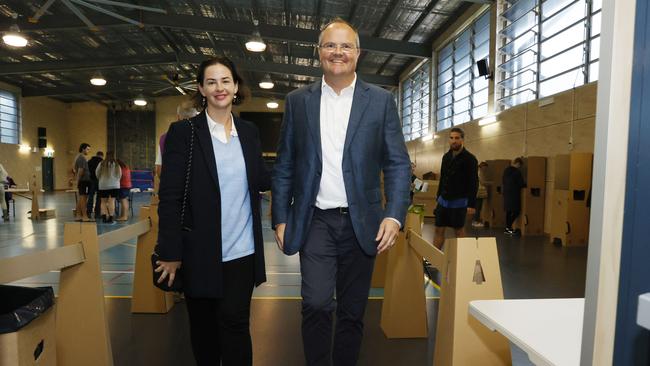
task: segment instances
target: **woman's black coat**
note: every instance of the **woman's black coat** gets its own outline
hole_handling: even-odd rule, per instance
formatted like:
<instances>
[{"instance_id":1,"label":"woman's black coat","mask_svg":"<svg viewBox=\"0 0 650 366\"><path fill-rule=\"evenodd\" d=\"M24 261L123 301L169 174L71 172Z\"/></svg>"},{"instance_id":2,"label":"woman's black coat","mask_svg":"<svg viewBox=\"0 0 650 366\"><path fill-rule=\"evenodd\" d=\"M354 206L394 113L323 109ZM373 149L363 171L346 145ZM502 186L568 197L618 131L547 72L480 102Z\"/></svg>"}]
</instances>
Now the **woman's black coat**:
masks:
<instances>
[{"instance_id":1,"label":"woman's black coat","mask_svg":"<svg viewBox=\"0 0 650 366\"><path fill-rule=\"evenodd\" d=\"M504 208L507 211L521 211L521 189L525 187L525 183L520 169L510 166L504 170L503 177L503 186Z\"/></svg>"},{"instance_id":2,"label":"woman's black coat","mask_svg":"<svg viewBox=\"0 0 650 366\"><path fill-rule=\"evenodd\" d=\"M190 228L186 230L181 228L181 209L185 184L186 170L190 144L191 127L187 120L172 123L165 140L159 196L159 220L158 253L161 259L167 261L181 261L182 265L184 293L191 297L218 298L222 297L221 203L218 175L212 143L205 112L191 118L194 124L194 138L190 180L183 226ZM258 285L266 281L259 192L270 189L270 176L263 162L258 128L250 122L235 117L234 122L240 141L246 166L253 223L255 258L255 283Z\"/></svg>"}]
</instances>

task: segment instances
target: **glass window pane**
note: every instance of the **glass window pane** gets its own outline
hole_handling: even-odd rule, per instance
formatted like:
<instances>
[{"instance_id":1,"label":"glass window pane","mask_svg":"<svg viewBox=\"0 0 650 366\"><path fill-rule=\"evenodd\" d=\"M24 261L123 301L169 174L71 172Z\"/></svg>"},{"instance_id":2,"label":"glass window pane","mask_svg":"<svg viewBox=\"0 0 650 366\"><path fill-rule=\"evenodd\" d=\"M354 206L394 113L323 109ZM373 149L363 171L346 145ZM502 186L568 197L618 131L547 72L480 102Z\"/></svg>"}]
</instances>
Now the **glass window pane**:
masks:
<instances>
[{"instance_id":1,"label":"glass window pane","mask_svg":"<svg viewBox=\"0 0 650 366\"><path fill-rule=\"evenodd\" d=\"M533 10L536 4L536 0L519 0L502 13L501 16L512 22L515 21L523 15Z\"/></svg>"},{"instance_id":2,"label":"glass window pane","mask_svg":"<svg viewBox=\"0 0 650 366\"><path fill-rule=\"evenodd\" d=\"M586 9L586 4L582 1L577 1L577 2L549 19L544 11L541 12L546 20L542 22L542 39L546 39L574 23L585 17ZM548 1L543 4L550 3Z\"/></svg>"},{"instance_id":3,"label":"glass window pane","mask_svg":"<svg viewBox=\"0 0 650 366\"><path fill-rule=\"evenodd\" d=\"M437 118L438 120L442 120L452 116L453 114L453 112L452 105L450 105L446 107L439 110L438 110L437 114Z\"/></svg>"},{"instance_id":4,"label":"glass window pane","mask_svg":"<svg viewBox=\"0 0 650 366\"><path fill-rule=\"evenodd\" d=\"M454 100L459 100L464 98L470 95L471 89L470 91L470 86L471 85L467 84L464 86L458 87L454 89L453 96L454 96Z\"/></svg>"},{"instance_id":5,"label":"glass window pane","mask_svg":"<svg viewBox=\"0 0 650 366\"><path fill-rule=\"evenodd\" d=\"M440 59L444 59L452 55L453 51L453 43L450 43L450 44L444 47L440 52L439 57Z\"/></svg>"},{"instance_id":6,"label":"glass window pane","mask_svg":"<svg viewBox=\"0 0 650 366\"><path fill-rule=\"evenodd\" d=\"M441 120L439 121L436 127L436 131L439 131L453 127L452 126L452 118L447 118L449 119Z\"/></svg>"},{"instance_id":7,"label":"glass window pane","mask_svg":"<svg viewBox=\"0 0 650 366\"><path fill-rule=\"evenodd\" d=\"M591 40L590 47L590 60L592 60L599 59L600 51L600 36Z\"/></svg>"},{"instance_id":8,"label":"glass window pane","mask_svg":"<svg viewBox=\"0 0 650 366\"><path fill-rule=\"evenodd\" d=\"M444 95L451 92L453 89L453 80L452 80L443 85L438 88L438 95Z\"/></svg>"},{"instance_id":9,"label":"glass window pane","mask_svg":"<svg viewBox=\"0 0 650 366\"><path fill-rule=\"evenodd\" d=\"M480 106L475 107L472 112L472 118L475 119L481 118L487 115L488 109L488 105L487 103Z\"/></svg>"},{"instance_id":10,"label":"glass window pane","mask_svg":"<svg viewBox=\"0 0 650 366\"><path fill-rule=\"evenodd\" d=\"M489 96L487 87L486 89L481 90L474 93L472 99L473 99L472 104L474 106L485 104L488 102L488 98Z\"/></svg>"},{"instance_id":11,"label":"glass window pane","mask_svg":"<svg viewBox=\"0 0 650 366\"><path fill-rule=\"evenodd\" d=\"M584 62L583 55L584 57L584 50L582 44L576 47L559 55L541 63L540 70L541 74L540 81L551 77L580 65Z\"/></svg>"},{"instance_id":12,"label":"glass window pane","mask_svg":"<svg viewBox=\"0 0 650 366\"><path fill-rule=\"evenodd\" d=\"M524 34L508 43L501 48L500 51L510 56L514 56L524 51L532 46L536 43L537 39L537 33L533 30L528 31L524 33Z\"/></svg>"},{"instance_id":13,"label":"glass window pane","mask_svg":"<svg viewBox=\"0 0 650 366\"><path fill-rule=\"evenodd\" d=\"M437 104L437 105L439 109L444 107L447 106L453 102L453 94L451 93L448 94L443 96L438 99Z\"/></svg>"},{"instance_id":14,"label":"glass window pane","mask_svg":"<svg viewBox=\"0 0 650 366\"><path fill-rule=\"evenodd\" d=\"M449 81L453 78L453 67L443 71L443 72L439 74L438 79L438 85L441 85L448 82Z\"/></svg>"},{"instance_id":15,"label":"glass window pane","mask_svg":"<svg viewBox=\"0 0 650 366\"><path fill-rule=\"evenodd\" d=\"M535 92L529 89L525 89L519 93L503 98L498 102L503 106L507 108L527 102L535 99Z\"/></svg>"},{"instance_id":16,"label":"glass window pane","mask_svg":"<svg viewBox=\"0 0 650 366\"><path fill-rule=\"evenodd\" d=\"M535 63L537 60L536 54L533 50L528 50L520 55L515 57L504 63L499 67L508 73L516 73L517 71Z\"/></svg>"},{"instance_id":17,"label":"glass window pane","mask_svg":"<svg viewBox=\"0 0 650 366\"><path fill-rule=\"evenodd\" d=\"M460 60L456 61L456 63L454 66L454 73L458 74L459 73L471 67L471 59L470 55L467 55L467 56Z\"/></svg>"},{"instance_id":18,"label":"glass window pane","mask_svg":"<svg viewBox=\"0 0 650 366\"><path fill-rule=\"evenodd\" d=\"M463 33L462 32L459 36L454 42L454 43L456 46L457 49L459 45L463 45L464 44L469 43L469 42L471 35L471 29L467 28Z\"/></svg>"},{"instance_id":19,"label":"glass window pane","mask_svg":"<svg viewBox=\"0 0 650 366\"><path fill-rule=\"evenodd\" d=\"M549 58L566 49L574 46L584 40L584 30L585 24L582 22L568 29L541 43L541 51L542 59Z\"/></svg>"},{"instance_id":20,"label":"glass window pane","mask_svg":"<svg viewBox=\"0 0 650 366\"><path fill-rule=\"evenodd\" d=\"M456 115L462 112L464 112L470 109L471 107L470 102L470 98L465 98L463 99L458 101L454 103L453 108L454 115Z\"/></svg>"},{"instance_id":21,"label":"glass window pane","mask_svg":"<svg viewBox=\"0 0 650 366\"><path fill-rule=\"evenodd\" d=\"M453 125L456 125L454 126L470 121L470 112L468 111L458 114L455 114L453 118Z\"/></svg>"},{"instance_id":22,"label":"glass window pane","mask_svg":"<svg viewBox=\"0 0 650 366\"><path fill-rule=\"evenodd\" d=\"M472 76L471 72L472 70L471 69L467 69L467 70L457 75L454 79L454 84L457 85L463 85L471 80Z\"/></svg>"},{"instance_id":23,"label":"glass window pane","mask_svg":"<svg viewBox=\"0 0 650 366\"><path fill-rule=\"evenodd\" d=\"M522 72L507 79L503 80L499 83L500 86L507 89L516 89L522 86L527 85L532 83L536 80L535 76L535 72L529 69L527 69Z\"/></svg>"},{"instance_id":24,"label":"glass window pane","mask_svg":"<svg viewBox=\"0 0 650 366\"><path fill-rule=\"evenodd\" d=\"M534 12L530 12L525 15L516 21L505 28L500 32L501 35L509 39L513 39L517 37L527 31L533 27L537 24L537 17Z\"/></svg>"},{"instance_id":25,"label":"glass window pane","mask_svg":"<svg viewBox=\"0 0 650 366\"><path fill-rule=\"evenodd\" d=\"M595 14L592 16L591 31L591 36L594 36L600 34L601 30L602 12L598 12L600 13Z\"/></svg>"},{"instance_id":26,"label":"glass window pane","mask_svg":"<svg viewBox=\"0 0 650 366\"><path fill-rule=\"evenodd\" d=\"M475 31L481 31L489 27L490 21L490 12L488 9L481 17L475 21L474 27Z\"/></svg>"},{"instance_id":27,"label":"glass window pane","mask_svg":"<svg viewBox=\"0 0 650 366\"><path fill-rule=\"evenodd\" d=\"M476 48L473 52L473 58L476 62L476 60L480 60L488 57L489 55L489 42L486 42Z\"/></svg>"},{"instance_id":28,"label":"glass window pane","mask_svg":"<svg viewBox=\"0 0 650 366\"><path fill-rule=\"evenodd\" d=\"M551 16L559 11L571 3L576 0L545 0L542 5L542 12L545 19ZM579 1L584 3L584 0Z\"/></svg>"},{"instance_id":29,"label":"glass window pane","mask_svg":"<svg viewBox=\"0 0 650 366\"><path fill-rule=\"evenodd\" d=\"M589 65L589 82L597 81L598 80L599 68L599 62L597 61Z\"/></svg>"},{"instance_id":30,"label":"glass window pane","mask_svg":"<svg viewBox=\"0 0 650 366\"><path fill-rule=\"evenodd\" d=\"M453 59L451 55L440 62L439 61L438 70L439 70L443 71L449 69L453 63Z\"/></svg>"},{"instance_id":31,"label":"glass window pane","mask_svg":"<svg viewBox=\"0 0 650 366\"><path fill-rule=\"evenodd\" d=\"M16 101L14 98L0 97L0 105L2 105L10 107L15 107L16 105Z\"/></svg>"},{"instance_id":32,"label":"glass window pane","mask_svg":"<svg viewBox=\"0 0 650 366\"><path fill-rule=\"evenodd\" d=\"M592 12L594 12L602 9L602 0L592 0Z\"/></svg>"},{"instance_id":33,"label":"glass window pane","mask_svg":"<svg viewBox=\"0 0 650 366\"><path fill-rule=\"evenodd\" d=\"M478 76L480 77L475 77L472 82L473 86L473 90L477 91L488 87L489 83L489 80L482 76Z\"/></svg>"},{"instance_id":34,"label":"glass window pane","mask_svg":"<svg viewBox=\"0 0 650 366\"><path fill-rule=\"evenodd\" d=\"M540 98L542 98L551 95L580 86L584 84L584 76L582 68L572 71L540 83Z\"/></svg>"},{"instance_id":35,"label":"glass window pane","mask_svg":"<svg viewBox=\"0 0 650 366\"><path fill-rule=\"evenodd\" d=\"M458 44L456 49L454 52L454 59L458 61L459 60L465 56L469 54L471 45L468 41L468 43L462 44Z\"/></svg>"}]
</instances>

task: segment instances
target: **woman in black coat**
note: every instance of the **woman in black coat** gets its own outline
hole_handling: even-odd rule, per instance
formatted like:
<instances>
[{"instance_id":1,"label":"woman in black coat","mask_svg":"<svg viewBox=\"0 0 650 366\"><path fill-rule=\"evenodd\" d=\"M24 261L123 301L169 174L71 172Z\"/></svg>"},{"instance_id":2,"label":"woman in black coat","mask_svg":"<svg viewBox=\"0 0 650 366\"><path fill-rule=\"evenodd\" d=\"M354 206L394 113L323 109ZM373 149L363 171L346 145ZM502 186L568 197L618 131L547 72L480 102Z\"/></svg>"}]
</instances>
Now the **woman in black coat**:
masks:
<instances>
[{"instance_id":1,"label":"woman in black coat","mask_svg":"<svg viewBox=\"0 0 650 366\"><path fill-rule=\"evenodd\" d=\"M198 365L252 365L252 349L249 324L252 289L266 280L265 271L259 192L270 189L270 176L264 165L258 131L256 125L232 116L232 105L242 102L242 80L232 62L226 58L217 57L201 63L197 77L198 87L196 105L204 111L191 119L175 122L170 126L165 142L159 196L159 234L157 251L160 258L156 271L162 272L161 281L174 282L176 270L182 267L183 286L189 317L192 348ZM190 171L189 183L185 183L188 166Z\"/></svg>"},{"instance_id":2,"label":"woman in black coat","mask_svg":"<svg viewBox=\"0 0 650 366\"><path fill-rule=\"evenodd\" d=\"M504 170L503 177L503 186L504 208L506 212L506 223L505 234L514 234L515 232L512 227L514 222L520 214L521 210L521 189L525 187L525 183L520 169L523 164L523 160L521 158L517 158L512 161L511 165Z\"/></svg>"}]
</instances>

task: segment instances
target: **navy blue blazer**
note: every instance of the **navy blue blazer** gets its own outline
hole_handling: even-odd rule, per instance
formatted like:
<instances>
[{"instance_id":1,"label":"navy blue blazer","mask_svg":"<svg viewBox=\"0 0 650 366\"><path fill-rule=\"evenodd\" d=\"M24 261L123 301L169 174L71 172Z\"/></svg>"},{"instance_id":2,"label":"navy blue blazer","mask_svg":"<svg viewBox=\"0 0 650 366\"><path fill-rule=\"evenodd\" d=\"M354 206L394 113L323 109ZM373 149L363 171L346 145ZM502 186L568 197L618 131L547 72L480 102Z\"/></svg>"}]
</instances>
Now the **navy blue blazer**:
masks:
<instances>
[{"instance_id":1,"label":"navy blue blazer","mask_svg":"<svg viewBox=\"0 0 650 366\"><path fill-rule=\"evenodd\" d=\"M221 298L223 293L222 277L221 220L221 199L219 187L219 177L205 111L192 118L195 128L194 144L191 171L191 176L184 222L191 230L182 230L180 223L180 215L184 188L191 129L186 120L172 123L167 134L164 150L159 195L159 220L158 253L161 259L168 261L182 261L184 292L191 297ZM265 269L259 192L270 189L270 175L264 166L258 129L253 123L234 117L234 123L237 130L244 157L253 220L255 277L256 286L265 281Z\"/></svg>"},{"instance_id":2,"label":"navy blue blazer","mask_svg":"<svg viewBox=\"0 0 650 366\"><path fill-rule=\"evenodd\" d=\"M395 102L391 93L357 78L343 152L342 170L353 229L363 251L369 255L376 255L377 249L376 235L382 220L387 217L395 218L403 224L409 204L410 180L410 161L405 144ZM272 185L273 199L272 211L273 227L281 223L286 223L283 252L290 255L297 253L306 240L314 210L322 172L322 154L320 130L320 117L321 81L289 93L286 98L284 117L274 170ZM386 205L382 208L382 193L379 188L382 171L384 175L384 190Z\"/></svg>"}]
</instances>

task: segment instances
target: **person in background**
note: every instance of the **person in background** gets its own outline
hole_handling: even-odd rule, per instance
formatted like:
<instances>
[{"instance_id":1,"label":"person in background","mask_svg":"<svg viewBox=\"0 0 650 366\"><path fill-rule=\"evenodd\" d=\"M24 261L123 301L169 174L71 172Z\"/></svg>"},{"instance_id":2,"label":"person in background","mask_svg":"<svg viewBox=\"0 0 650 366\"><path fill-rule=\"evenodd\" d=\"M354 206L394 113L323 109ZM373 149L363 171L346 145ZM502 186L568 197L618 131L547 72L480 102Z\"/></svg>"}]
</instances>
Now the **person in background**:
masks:
<instances>
[{"instance_id":1,"label":"person in background","mask_svg":"<svg viewBox=\"0 0 650 366\"><path fill-rule=\"evenodd\" d=\"M73 170L75 174L75 178L77 185L79 196L76 207L75 216L75 221L93 221L88 217L87 210L88 197L92 184L91 175L86 157L90 151L91 146L87 143L82 143L79 148L79 153L76 158Z\"/></svg>"},{"instance_id":2,"label":"person in background","mask_svg":"<svg viewBox=\"0 0 650 366\"><path fill-rule=\"evenodd\" d=\"M97 167L102 160L104 155L102 151L97 151L96 155L91 158L88 162L88 166L91 177L92 184L89 190L87 206L87 217L92 218L91 216L94 212L94 219L97 220L100 218L101 212L101 207L100 198L98 192L98 180L96 175L96 171Z\"/></svg>"},{"instance_id":3,"label":"person in background","mask_svg":"<svg viewBox=\"0 0 650 366\"><path fill-rule=\"evenodd\" d=\"M3 165L1 163L0 166L0 202L2 209L2 217L4 221L8 221L9 217L7 200L5 200L5 186L8 182L7 180L8 174Z\"/></svg>"},{"instance_id":4,"label":"person in background","mask_svg":"<svg viewBox=\"0 0 650 366\"><path fill-rule=\"evenodd\" d=\"M437 194L437 205L435 209L435 228L434 245L441 250L445 240L445 228L450 227L454 229L456 238L465 237L464 228L467 215L474 215L478 188L478 160L464 146L464 132L461 128L455 127L450 130L449 139L450 150L444 154L441 166L440 181Z\"/></svg>"},{"instance_id":5,"label":"person in background","mask_svg":"<svg viewBox=\"0 0 650 366\"><path fill-rule=\"evenodd\" d=\"M199 113L195 107L192 101L184 101L177 106L177 111L176 120L183 120L191 118L195 116ZM164 150L164 145L166 138L166 133L163 133L160 137L157 145L157 149L155 165L155 172L156 176L160 177L162 164L162 154Z\"/></svg>"},{"instance_id":6,"label":"person in background","mask_svg":"<svg viewBox=\"0 0 650 366\"><path fill-rule=\"evenodd\" d=\"M417 165L414 161L410 163L411 171L411 176L410 181L411 185L410 196L410 203L412 204L415 191L415 182L418 178L415 173L415 172Z\"/></svg>"},{"instance_id":7,"label":"person in background","mask_svg":"<svg viewBox=\"0 0 650 366\"><path fill-rule=\"evenodd\" d=\"M117 218L117 221L127 221L129 214L129 199L130 191L132 187L131 178L131 173L130 169L126 163L119 159L116 160L121 169L120 190L119 198L120 200L120 217Z\"/></svg>"},{"instance_id":8,"label":"person in background","mask_svg":"<svg viewBox=\"0 0 650 366\"><path fill-rule=\"evenodd\" d=\"M106 159L99 164L96 170L96 174L98 178L98 183L99 193L101 200L101 205L102 221L105 223L114 224L115 206L115 199L120 195L120 181L122 172L118 164L112 151L108 151L106 155Z\"/></svg>"},{"instance_id":9,"label":"person in background","mask_svg":"<svg viewBox=\"0 0 650 366\"><path fill-rule=\"evenodd\" d=\"M504 207L506 214L506 227L504 233L510 235L515 235L519 233L519 230L515 231L513 228L513 224L521 212L521 189L525 187L525 183L520 169L523 164L523 160L518 157L511 162L511 165L504 170L502 179L503 187Z\"/></svg>"},{"instance_id":10,"label":"person in background","mask_svg":"<svg viewBox=\"0 0 650 366\"><path fill-rule=\"evenodd\" d=\"M483 227L484 225L481 219L481 211L483 204L484 200L487 199L488 195L486 176L486 171L488 166L487 162L483 161L478 165L478 172L479 186L477 194L476 205L476 211L474 214L472 225L474 227Z\"/></svg>"},{"instance_id":11,"label":"person in background","mask_svg":"<svg viewBox=\"0 0 650 366\"><path fill-rule=\"evenodd\" d=\"M159 233L156 251L160 258L156 272L162 272L160 280L172 285L178 268L182 265L183 289L188 313L191 345L197 365L250 366L253 361L253 350L250 332L250 307L253 288L266 280L259 192L270 189L270 176L264 165L258 128L252 123L233 116L232 106L243 101L243 81L233 62L224 57L215 57L201 63L198 68L195 105L204 111L189 120L180 120L170 125L165 141L159 192ZM192 150L191 164L187 163ZM188 167L190 179L186 180Z\"/></svg>"},{"instance_id":12,"label":"person in background","mask_svg":"<svg viewBox=\"0 0 650 366\"><path fill-rule=\"evenodd\" d=\"M9 176L7 176L6 179L6 183L3 188L12 188L18 187L17 186L14 180ZM7 192L6 189L5 189L4 198L8 208L8 206L10 201L13 199L12 192Z\"/></svg>"}]
</instances>

